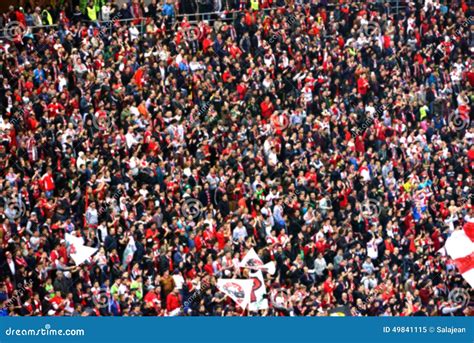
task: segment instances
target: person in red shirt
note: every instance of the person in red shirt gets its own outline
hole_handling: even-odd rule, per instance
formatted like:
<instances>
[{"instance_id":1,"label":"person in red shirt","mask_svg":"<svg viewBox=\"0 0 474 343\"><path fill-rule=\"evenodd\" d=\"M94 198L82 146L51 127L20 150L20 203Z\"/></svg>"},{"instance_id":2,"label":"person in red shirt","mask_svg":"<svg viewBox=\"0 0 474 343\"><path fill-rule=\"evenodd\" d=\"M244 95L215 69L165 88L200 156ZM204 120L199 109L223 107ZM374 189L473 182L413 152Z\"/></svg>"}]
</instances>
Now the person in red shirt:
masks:
<instances>
[{"instance_id":1,"label":"person in red shirt","mask_svg":"<svg viewBox=\"0 0 474 343\"><path fill-rule=\"evenodd\" d=\"M64 106L60 103L58 103L56 98L52 98L52 103L47 106L49 114L49 117L54 118L58 115L60 111L64 111Z\"/></svg>"},{"instance_id":2,"label":"person in red shirt","mask_svg":"<svg viewBox=\"0 0 474 343\"><path fill-rule=\"evenodd\" d=\"M270 118L274 111L274 106L269 97L267 96L263 102L261 102L260 106L261 110L261 114L264 119L266 119Z\"/></svg>"},{"instance_id":3,"label":"person in red shirt","mask_svg":"<svg viewBox=\"0 0 474 343\"><path fill-rule=\"evenodd\" d=\"M199 233L195 236L194 241L194 243L197 251L200 252L202 248L203 244L202 234L200 233Z\"/></svg>"},{"instance_id":4,"label":"person in red shirt","mask_svg":"<svg viewBox=\"0 0 474 343\"><path fill-rule=\"evenodd\" d=\"M160 297L161 290L160 286L157 286L157 287L153 289L146 294L144 298L145 303L146 303L150 306L154 307L158 314L161 310L161 295ZM170 295L174 293L170 293L168 296Z\"/></svg>"},{"instance_id":5,"label":"person in red shirt","mask_svg":"<svg viewBox=\"0 0 474 343\"><path fill-rule=\"evenodd\" d=\"M57 291L59 292L52 293L49 301L51 305L51 309L49 310L49 314L52 315L57 315L63 311L64 306L63 301L64 303L64 300L61 296L61 292Z\"/></svg>"},{"instance_id":6,"label":"person in red shirt","mask_svg":"<svg viewBox=\"0 0 474 343\"><path fill-rule=\"evenodd\" d=\"M366 97L367 99L367 94L369 86L369 83L367 79L366 78L365 74L361 74L361 75L357 81L357 89L359 94L361 95L365 103Z\"/></svg>"},{"instance_id":7,"label":"person in red shirt","mask_svg":"<svg viewBox=\"0 0 474 343\"><path fill-rule=\"evenodd\" d=\"M168 313L170 313L181 307L181 299L177 288L174 288L172 292L169 294L168 295L166 299L166 305Z\"/></svg>"},{"instance_id":8,"label":"person in red shirt","mask_svg":"<svg viewBox=\"0 0 474 343\"><path fill-rule=\"evenodd\" d=\"M224 230L223 228L219 228L216 234L217 244L218 242L218 248L219 250L223 250L228 240L224 232Z\"/></svg>"},{"instance_id":9,"label":"person in red shirt","mask_svg":"<svg viewBox=\"0 0 474 343\"><path fill-rule=\"evenodd\" d=\"M212 259L210 255L207 260L207 262L205 266L204 265L204 270L210 275L212 276L214 274L213 272Z\"/></svg>"},{"instance_id":10,"label":"person in red shirt","mask_svg":"<svg viewBox=\"0 0 474 343\"><path fill-rule=\"evenodd\" d=\"M323 236L320 236L318 241L316 242L315 246L318 252L324 254L326 249L327 249L327 245L325 240Z\"/></svg>"},{"instance_id":11,"label":"person in red shirt","mask_svg":"<svg viewBox=\"0 0 474 343\"><path fill-rule=\"evenodd\" d=\"M230 70L228 69L226 69L222 76L222 79L224 83L232 83L235 79L236 78L232 75Z\"/></svg>"},{"instance_id":12,"label":"person in red shirt","mask_svg":"<svg viewBox=\"0 0 474 343\"><path fill-rule=\"evenodd\" d=\"M43 175L41 179L41 183L48 199L50 199L53 195L55 188L55 184L53 176L53 173L51 168L47 168L47 173Z\"/></svg>"}]
</instances>

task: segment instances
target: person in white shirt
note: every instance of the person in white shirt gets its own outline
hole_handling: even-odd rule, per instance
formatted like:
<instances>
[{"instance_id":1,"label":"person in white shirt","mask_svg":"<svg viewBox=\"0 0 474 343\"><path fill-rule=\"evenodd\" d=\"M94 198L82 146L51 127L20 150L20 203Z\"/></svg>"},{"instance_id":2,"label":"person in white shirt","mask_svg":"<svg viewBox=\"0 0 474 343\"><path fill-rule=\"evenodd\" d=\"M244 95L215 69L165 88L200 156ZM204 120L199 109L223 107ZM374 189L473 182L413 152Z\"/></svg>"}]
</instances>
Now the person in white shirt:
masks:
<instances>
[{"instance_id":1,"label":"person in white shirt","mask_svg":"<svg viewBox=\"0 0 474 343\"><path fill-rule=\"evenodd\" d=\"M279 199L279 194L276 189L272 189L270 193L266 196L266 199L265 199L270 206L274 205L273 204L273 200L275 199Z\"/></svg>"},{"instance_id":2,"label":"person in white shirt","mask_svg":"<svg viewBox=\"0 0 474 343\"><path fill-rule=\"evenodd\" d=\"M327 268L327 263L322 254L323 253L319 253L317 256L317 257L314 262L314 272L317 277L320 278L322 277L324 273Z\"/></svg>"},{"instance_id":3,"label":"person in white shirt","mask_svg":"<svg viewBox=\"0 0 474 343\"><path fill-rule=\"evenodd\" d=\"M233 240L239 242L244 241L248 234L246 229L241 221L240 220L235 228L234 227L233 234Z\"/></svg>"},{"instance_id":4,"label":"person in white shirt","mask_svg":"<svg viewBox=\"0 0 474 343\"><path fill-rule=\"evenodd\" d=\"M372 274L376 269L371 260L369 256L364 263L363 262L362 267L363 271L367 273L368 274Z\"/></svg>"},{"instance_id":5,"label":"person in white shirt","mask_svg":"<svg viewBox=\"0 0 474 343\"><path fill-rule=\"evenodd\" d=\"M133 128L130 127L128 130L127 134L125 135L126 141L126 143L129 150L133 145L139 144L138 143L140 142L136 139L134 132L133 134Z\"/></svg>"},{"instance_id":6,"label":"person in white shirt","mask_svg":"<svg viewBox=\"0 0 474 343\"><path fill-rule=\"evenodd\" d=\"M277 165L278 161L278 158L276 152L275 147L271 147L271 148L268 154L268 161L269 165L273 167Z\"/></svg>"},{"instance_id":7,"label":"person in white shirt","mask_svg":"<svg viewBox=\"0 0 474 343\"><path fill-rule=\"evenodd\" d=\"M140 33L140 32L137 28L132 22L130 29L129 27L130 36L131 40L135 40L139 37Z\"/></svg>"},{"instance_id":8,"label":"person in white shirt","mask_svg":"<svg viewBox=\"0 0 474 343\"><path fill-rule=\"evenodd\" d=\"M178 290L182 290L183 285L185 281L180 271L176 270L173 275L172 277L175 283L176 287Z\"/></svg>"},{"instance_id":9,"label":"person in white shirt","mask_svg":"<svg viewBox=\"0 0 474 343\"><path fill-rule=\"evenodd\" d=\"M108 2L102 6L101 10L102 20L104 21L108 21L110 20L110 16L111 12L112 11L110 2Z\"/></svg>"}]
</instances>

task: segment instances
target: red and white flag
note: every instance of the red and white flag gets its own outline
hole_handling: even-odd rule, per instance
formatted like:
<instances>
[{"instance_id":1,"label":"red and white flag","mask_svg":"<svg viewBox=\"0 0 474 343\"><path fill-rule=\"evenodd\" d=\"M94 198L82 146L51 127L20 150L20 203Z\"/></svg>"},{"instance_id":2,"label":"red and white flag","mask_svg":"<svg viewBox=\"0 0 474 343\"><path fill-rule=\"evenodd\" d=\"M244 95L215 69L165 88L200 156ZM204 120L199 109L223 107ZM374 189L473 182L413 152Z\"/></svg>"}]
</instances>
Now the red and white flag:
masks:
<instances>
[{"instance_id":1,"label":"red and white flag","mask_svg":"<svg viewBox=\"0 0 474 343\"><path fill-rule=\"evenodd\" d=\"M217 283L217 287L220 291L224 293L237 303L244 310L251 301L251 295L253 287L254 281L251 279L218 279Z\"/></svg>"},{"instance_id":2,"label":"red and white flag","mask_svg":"<svg viewBox=\"0 0 474 343\"><path fill-rule=\"evenodd\" d=\"M256 269L263 266L263 262L257 254L253 248L247 252L247 253L242 260L240 264L240 267L245 268Z\"/></svg>"},{"instance_id":3,"label":"red and white flag","mask_svg":"<svg viewBox=\"0 0 474 343\"><path fill-rule=\"evenodd\" d=\"M254 272L250 272L249 275L253 282L253 285L251 295L251 300L249 306L249 311L255 311L268 309L268 301L266 296L267 292L263 276L262 271L259 270Z\"/></svg>"},{"instance_id":4,"label":"red and white flag","mask_svg":"<svg viewBox=\"0 0 474 343\"><path fill-rule=\"evenodd\" d=\"M474 288L474 222L470 221L465 224L462 230L457 230L453 232L446 242L445 247L447 254L453 259L456 266L460 273L471 287Z\"/></svg>"},{"instance_id":5,"label":"red and white flag","mask_svg":"<svg viewBox=\"0 0 474 343\"><path fill-rule=\"evenodd\" d=\"M77 266L83 263L98 251L98 249L90 247L84 245L84 241L83 238L77 237L66 233L66 241L68 245L68 252L74 262Z\"/></svg>"},{"instance_id":6,"label":"red and white flag","mask_svg":"<svg viewBox=\"0 0 474 343\"><path fill-rule=\"evenodd\" d=\"M274 274L276 270L275 263L273 262L269 262L265 264L263 262L257 254L253 248L249 250L240 263L240 267L242 268L246 268L254 270L260 270L265 271L272 275Z\"/></svg>"},{"instance_id":7,"label":"red and white flag","mask_svg":"<svg viewBox=\"0 0 474 343\"><path fill-rule=\"evenodd\" d=\"M133 260L134 254L137 249L133 236L130 236L129 241L123 255L123 265L125 269L132 260Z\"/></svg>"}]
</instances>

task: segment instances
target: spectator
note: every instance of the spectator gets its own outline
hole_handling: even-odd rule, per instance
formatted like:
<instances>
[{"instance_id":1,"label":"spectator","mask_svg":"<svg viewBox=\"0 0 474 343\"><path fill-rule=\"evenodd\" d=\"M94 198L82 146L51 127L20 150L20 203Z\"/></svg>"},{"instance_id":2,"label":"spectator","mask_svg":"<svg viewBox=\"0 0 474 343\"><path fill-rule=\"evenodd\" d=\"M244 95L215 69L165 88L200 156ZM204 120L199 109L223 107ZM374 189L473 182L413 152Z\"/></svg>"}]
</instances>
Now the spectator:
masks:
<instances>
[{"instance_id":1,"label":"spectator","mask_svg":"<svg viewBox=\"0 0 474 343\"><path fill-rule=\"evenodd\" d=\"M453 291L467 287L451 259L439 253L453 231L474 219L472 203L473 134L471 31L468 24L473 10L456 2L409 4L397 14L389 3L278 1L217 1L218 14L183 18L182 13L197 13L191 2L133 2L119 6L81 0L77 8L11 8L2 17L7 37L0 44L0 254L2 297L10 299L19 282L31 281L32 287L18 304L1 313L11 315L262 315L327 315L338 306L347 307L355 315L472 315L472 306L452 302ZM249 271L239 264L252 248L265 264L275 262L276 274L262 272L270 307L256 311L242 310L216 287L218 278L246 278ZM85 246L98 251L77 266L71 256L70 235L83 239ZM29 27L27 33L7 30L5 25L20 21L24 25L59 24L53 27ZM213 10L211 2L196 3L201 14Z\"/></svg>"}]
</instances>

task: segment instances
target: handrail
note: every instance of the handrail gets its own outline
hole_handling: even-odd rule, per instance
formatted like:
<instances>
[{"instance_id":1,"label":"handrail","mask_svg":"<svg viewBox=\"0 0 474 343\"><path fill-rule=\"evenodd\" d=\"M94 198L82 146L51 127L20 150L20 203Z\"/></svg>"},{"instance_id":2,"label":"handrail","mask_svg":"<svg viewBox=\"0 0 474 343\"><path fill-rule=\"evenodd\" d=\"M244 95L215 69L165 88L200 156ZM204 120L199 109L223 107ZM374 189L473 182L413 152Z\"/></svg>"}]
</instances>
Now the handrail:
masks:
<instances>
[{"instance_id":1,"label":"handrail","mask_svg":"<svg viewBox=\"0 0 474 343\"><path fill-rule=\"evenodd\" d=\"M225 14L229 14L245 12L249 11L249 9L245 9L243 10L223 10L219 11L207 12L199 13L201 12L190 13L186 13L176 14L175 17L197 16L199 16L218 15ZM274 6L276 7L263 8L258 11L268 11L275 10L283 8L285 8L285 6Z\"/></svg>"},{"instance_id":2,"label":"handrail","mask_svg":"<svg viewBox=\"0 0 474 343\"><path fill-rule=\"evenodd\" d=\"M225 10L209 12L205 12L201 13L198 11L194 13L183 13L175 14L173 18L191 17L202 16L212 16L226 14L231 14L245 12L250 10L246 9L241 10L240 9L236 10ZM100 24L114 22L123 22L134 21L138 20L141 21L141 25L143 25L143 21L145 21L151 17L140 17L138 18L121 19L99 20L94 21L88 20L83 20L80 22L96 23ZM27 26L28 29L35 30L51 28L55 28L59 26L59 24L53 24L49 25ZM389 3L396 8L397 14L400 8L404 8L406 6L399 4L404 2L402 0L384 0ZM264 12L273 10L277 10L286 7L284 6L274 6L276 7L263 8L259 10ZM337 3L328 3L328 7L332 7L337 6ZM209 21L224 20L230 20L228 19L214 19L210 18ZM0 35L0 39L9 37L5 34ZM6 27L0 29L1 32L4 33L6 28ZM194 20L189 22L195 22Z\"/></svg>"},{"instance_id":3,"label":"handrail","mask_svg":"<svg viewBox=\"0 0 474 343\"><path fill-rule=\"evenodd\" d=\"M231 14L235 13L244 12L248 10L237 10L227 11L223 11L206 12L200 13L199 12L193 13L189 13L175 14L172 18L192 17L197 16L211 16L225 14ZM99 25L104 23L119 22L123 22L134 21L138 20L142 23L151 17L137 17L139 18L118 19L111 18L110 20L98 20L94 21L88 20L82 20L79 22L86 22L91 24L98 23ZM55 28L59 26L59 24L53 24L49 25L26 26L28 30L37 30L49 28ZM284 7L271 7L269 8L261 9L262 11L266 11L278 9ZM8 36L4 34L0 35L0 39L7 38ZM6 26L0 29L3 34L5 32ZM211 19L211 21L215 21L215 19ZM27 35L27 33L24 34Z\"/></svg>"}]
</instances>

